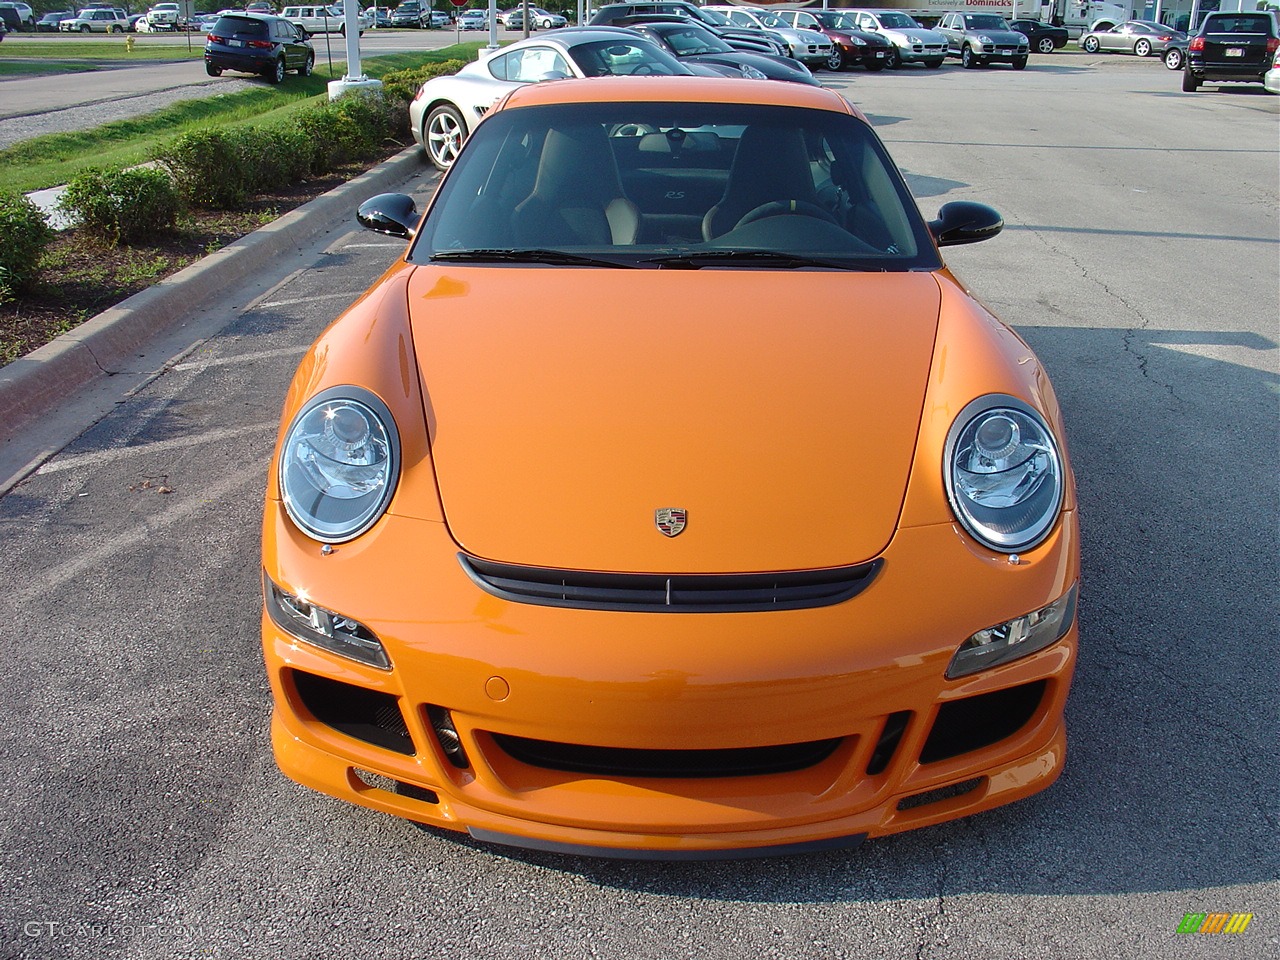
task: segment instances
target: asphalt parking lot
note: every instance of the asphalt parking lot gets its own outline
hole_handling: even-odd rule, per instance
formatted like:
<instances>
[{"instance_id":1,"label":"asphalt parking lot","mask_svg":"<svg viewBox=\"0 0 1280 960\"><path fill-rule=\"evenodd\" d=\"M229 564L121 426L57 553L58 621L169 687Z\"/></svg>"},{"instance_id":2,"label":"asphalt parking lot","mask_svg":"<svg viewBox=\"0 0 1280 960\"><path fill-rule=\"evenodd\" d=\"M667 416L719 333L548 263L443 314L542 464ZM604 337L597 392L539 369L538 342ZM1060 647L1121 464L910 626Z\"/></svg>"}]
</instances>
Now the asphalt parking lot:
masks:
<instances>
[{"instance_id":1,"label":"asphalt parking lot","mask_svg":"<svg viewBox=\"0 0 1280 960\"><path fill-rule=\"evenodd\" d=\"M1063 779L1039 796L976 818L864 844L855 851L740 863L663 864L596 861L492 849L327 799L288 782L275 770L267 737L269 698L258 647L260 498L284 388L307 343L399 254L400 243L341 225L200 310L200 342L143 352L137 367L163 371L99 406L108 412L0 502L0 644L9 651L0 832L0 957L297 957L958 958L1259 958L1280 956L1278 769L1277 413L1280 297L1280 100L1243 87L1181 94L1177 75L1150 61L1048 57L1017 74L1005 69L849 74L833 81L867 113L905 173L927 217L953 198L990 202L1007 218L1003 236L947 253L952 270L1033 346L1051 372L1069 429L1085 542L1080 662L1068 713L1070 751ZM1176 934L1186 912L1253 913L1243 934ZM408 186L425 197L433 182L425 169Z\"/></svg>"}]
</instances>

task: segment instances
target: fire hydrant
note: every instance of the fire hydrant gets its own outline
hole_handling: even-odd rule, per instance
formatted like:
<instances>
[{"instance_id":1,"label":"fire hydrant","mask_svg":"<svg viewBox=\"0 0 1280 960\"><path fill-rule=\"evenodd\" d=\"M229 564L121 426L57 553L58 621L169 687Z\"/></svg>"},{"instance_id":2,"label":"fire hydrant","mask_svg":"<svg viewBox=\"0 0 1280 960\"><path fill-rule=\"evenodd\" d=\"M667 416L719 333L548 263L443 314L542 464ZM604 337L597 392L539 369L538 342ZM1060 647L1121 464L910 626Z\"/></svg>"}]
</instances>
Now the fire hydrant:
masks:
<instances>
[{"instance_id":1,"label":"fire hydrant","mask_svg":"<svg viewBox=\"0 0 1280 960\"><path fill-rule=\"evenodd\" d=\"M126 53L130 54L133 52L135 43L135 37L132 35L127 35L125 42Z\"/></svg>"}]
</instances>

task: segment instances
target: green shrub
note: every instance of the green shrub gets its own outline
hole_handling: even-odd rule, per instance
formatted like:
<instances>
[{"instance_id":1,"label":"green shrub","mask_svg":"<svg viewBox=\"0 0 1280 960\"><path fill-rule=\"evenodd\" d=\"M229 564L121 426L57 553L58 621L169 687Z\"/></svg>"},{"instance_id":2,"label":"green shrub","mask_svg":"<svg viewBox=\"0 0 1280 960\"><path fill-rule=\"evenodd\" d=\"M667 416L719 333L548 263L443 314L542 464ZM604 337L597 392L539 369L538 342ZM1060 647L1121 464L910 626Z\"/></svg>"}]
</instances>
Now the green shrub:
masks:
<instances>
[{"instance_id":1,"label":"green shrub","mask_svg":"<svg viewBox=\"0 0 1280 960\"><path fill-rule=\"evenodd\" d=\"M256 191L258 179L256 157L251 138L257 131L246 128L215 129L211 128L181 135L158 150L155 157L168 171L182 196L193 205L218 209L237 209L244 206Z\"/></svg>"},{"instance_id":2,"label":"green shrub","mask_svg":"<svg viewBox=\"0 0 1280 960\"><path fill-rule=\"evenodd\" d=\"M382 77L383 85L383 95L386 100L400 110L400 121L407 127L407 106L413 100L422 84L427 80L439 76L455 73L465 65L462 60L450 60L439 63L432 63L417 67L390 72Z\"/></svg>"},{"instance_id":3,"label":"green shrub","mask_svg":"<svg viewBox=\"0 0 1280 960\"><path fill-rule=\"evenodd\" d=\"M165 171L153 168L135 168L116 171L86 170L72 179L59 201L59 208L90 234L111 245L142 239L173 230L182 204L172 180Z\"/></svg>"},{"instance_id":4,"label":"green shrub","mask_svg":"<svg viewBox=\"0 0 1280 960\"><path fill-rule=\"evenodd\" d=\"M372 94L348 93L332 103L334 108L357 124L371 148L364 156L372 155L378 146L389 137L394 137L405 125L401 123L401 117L394 114L392 103L381 92Z\"/></svg>"},{"instance_id":5,"label":"green shrub","mask_svg":"<svg viewBox=\"0 0 1280 960\"><path fill-rule=\"evenodd\" d=\"M252 166L254 173L253 192L258 193L288 186L306 178L311 170L312 148L303 132L294 126L245 131L250 135L245 143L253 149L253 156L248 162Z\"/></svg>"},{"instance_id":6,"label":"green shrub","mask_svg":"<svg viewBox=\"0 0 1280 960\"><path fill-rule=\"evenodd\" d=\"M16 293L30 288L39 276L39 263L45 248L54 236L43 212L24 195L12 193L0 193L0 302L5 302Z\"/></svg>"}]
</instances>

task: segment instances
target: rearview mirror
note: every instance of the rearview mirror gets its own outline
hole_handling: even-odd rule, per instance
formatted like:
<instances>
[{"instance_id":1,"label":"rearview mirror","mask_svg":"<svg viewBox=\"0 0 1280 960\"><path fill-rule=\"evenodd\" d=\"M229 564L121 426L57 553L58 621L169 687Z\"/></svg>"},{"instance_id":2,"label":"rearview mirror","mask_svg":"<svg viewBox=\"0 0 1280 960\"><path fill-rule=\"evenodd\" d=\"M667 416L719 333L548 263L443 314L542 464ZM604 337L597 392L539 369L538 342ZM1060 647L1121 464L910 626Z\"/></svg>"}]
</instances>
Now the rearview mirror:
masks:
<instances>
[{"instance_id":1,"label":"rearview mirror","mask_svg":"<svg viewBox=\"0 0 1280 960\"><path fill-rule=\"evenodd\" d=\"M929 222L928 227L939 247L980 242L996 236L1004 226L1003 218L996 210L987 205L969 201L953 201L943 206L939 211L938 219Z\"/></svg>"},{"instance_id":2,"label":"rearview mirror","mask_svg":"<svg viewBox=\"0 0 1280 960\"><path fill-rule=\"evenodd\" d=\"M403 194L392 194L388 193L375 196L363 202L358 208L357 219L362 226L373 231L411 240L416 231L418 217L415 204L412 198Z\"/></svg>"}]
</instances>

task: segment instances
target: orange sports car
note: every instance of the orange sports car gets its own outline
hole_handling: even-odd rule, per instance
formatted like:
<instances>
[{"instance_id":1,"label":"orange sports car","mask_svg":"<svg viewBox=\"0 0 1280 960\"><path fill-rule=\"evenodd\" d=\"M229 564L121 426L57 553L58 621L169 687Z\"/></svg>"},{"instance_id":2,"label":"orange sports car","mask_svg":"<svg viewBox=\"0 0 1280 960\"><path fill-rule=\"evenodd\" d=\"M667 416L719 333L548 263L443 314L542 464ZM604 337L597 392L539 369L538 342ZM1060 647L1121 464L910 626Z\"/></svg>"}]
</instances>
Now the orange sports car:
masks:
<instances>
[{"instance_id":1,"label":"orange sports car","mask_svg":"<svg viewBox=\"0 0 1280 960\"><path fill-rule=\"evenodd\" d=\"M633 77L556 81L516 89L477 126L420 218L409 197L383 194L361 206L365 226L412 239L404 256L316 341L289 387L266 497L263 560L265 662L274 694L273 743L280 768L298 782L352 802L496 843L604 856L686 858L779 854L840 846L989 809L1048 787L1065 763L1063 711L1076 656L1079 541L1074 489L1057 402L1044 369L1025 343L969 294L943 266L938 247L992 238L1003 222L989 206L953 201L926 223L869 122L836 92L802 85L699 78Z\"/></svg>"}]
</instances>

